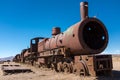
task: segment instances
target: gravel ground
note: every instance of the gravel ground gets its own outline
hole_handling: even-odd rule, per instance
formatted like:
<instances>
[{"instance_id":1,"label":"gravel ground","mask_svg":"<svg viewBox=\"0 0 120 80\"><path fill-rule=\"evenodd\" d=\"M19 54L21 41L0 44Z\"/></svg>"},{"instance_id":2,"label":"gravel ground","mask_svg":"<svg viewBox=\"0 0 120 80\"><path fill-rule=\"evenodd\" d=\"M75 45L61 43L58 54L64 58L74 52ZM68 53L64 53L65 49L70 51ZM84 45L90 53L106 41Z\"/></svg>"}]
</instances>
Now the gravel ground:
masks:
<instances>
[{"instance_id":1,"label":"gravel ground","mask_svg":"<svg viewBox=\"0 0 120 80\"><path fill-rule=\"evenodd\" d=\"M23 73L11 74L3 76L1 70L0 71L1 76L0 74L0 80L120 80L120 57L113 57L113 72L112 70L113 76L111 77L89 77L91 76L87 77L78 76L74 74L72 74L58 73L52 70L44 68L37 68L26 65L22 65L22 66L30 68L33 72L29 72L29 73L27 72Z\"/></svg>"}]
</instances>

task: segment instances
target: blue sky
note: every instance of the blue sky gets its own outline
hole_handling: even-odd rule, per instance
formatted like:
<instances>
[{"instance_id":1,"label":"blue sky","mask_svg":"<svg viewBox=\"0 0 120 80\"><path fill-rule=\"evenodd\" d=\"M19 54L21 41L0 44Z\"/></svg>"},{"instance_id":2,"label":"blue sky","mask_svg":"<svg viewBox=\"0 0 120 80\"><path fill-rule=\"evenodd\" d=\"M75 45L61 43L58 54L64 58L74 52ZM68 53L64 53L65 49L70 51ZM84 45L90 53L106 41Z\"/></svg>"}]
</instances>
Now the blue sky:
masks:
<instances>
[{"instance_id":1,"label":"blue sky","mask_svg":"<svg viewBox=\"0 0 120 80\"><path fill-rule=\"evenodd\" d=\"M79 5L81 1L88 1L89 3L89 17L96 16L105 24L109 34L109 42L108 46L104 52L105 53L114 53L112 54L118 53L119 55L120 51L120 25L119 27L120 21L120 10L119 6L120 0L1 0L0 3L0 57L14 56L16 54L20 53L22 49L29 47L30 44L29 43L31 38L38 37L38 36L47 37L51 37L51 31L52 27L57 26L61 27L62 31L64 31L72 25L81 20L80 16Z\"/></svg>"}]
</instances>

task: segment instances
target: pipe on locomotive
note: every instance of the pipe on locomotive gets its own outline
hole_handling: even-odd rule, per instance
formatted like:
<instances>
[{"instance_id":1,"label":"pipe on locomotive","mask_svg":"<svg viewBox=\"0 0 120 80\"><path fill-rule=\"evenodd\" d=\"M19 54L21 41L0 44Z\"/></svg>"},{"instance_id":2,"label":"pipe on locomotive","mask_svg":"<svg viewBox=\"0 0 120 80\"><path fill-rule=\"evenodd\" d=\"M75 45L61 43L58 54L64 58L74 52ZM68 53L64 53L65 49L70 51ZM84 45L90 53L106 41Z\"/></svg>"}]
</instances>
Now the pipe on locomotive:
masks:
<instances>
[{"instance_id":1,"label":"pipe on locomotive","mask_svg":"<svg viewBox=\"0 0 120 80\"><path fill-rule=\"evenodd\" d=\"M82 20L88 17L88 2L81 2L80 5L80 11L81 15L80 15Z\"/></svg>"},{"instance_id":2,"label":"pipe on locomotive","mask_svg":"<svg viewBox=\"0 0 120 80\"><path fill-rule=\"evenodd\" d=\"M86 2L81 2L80 5L81 17L81 21L80 21L77 23L68 28L65 32L61 33L60 32L60 28L53 28L52 33L53 37L48 39L46 39L42 42L45 42L44 45L44 47L41 47L41 45L43 43L37 45L40 46L39 48L38 46L38 52L45 51L43 50L48 50L64 46L67 50L68 48L70 52L70 54L75 55L81 55L94 54L98 54L102 52L107 46L108 42L108 33L106 29L104 24L98 19L93 17L89 17L88 14L88 3Z\"/></svg>"}]
</instances>

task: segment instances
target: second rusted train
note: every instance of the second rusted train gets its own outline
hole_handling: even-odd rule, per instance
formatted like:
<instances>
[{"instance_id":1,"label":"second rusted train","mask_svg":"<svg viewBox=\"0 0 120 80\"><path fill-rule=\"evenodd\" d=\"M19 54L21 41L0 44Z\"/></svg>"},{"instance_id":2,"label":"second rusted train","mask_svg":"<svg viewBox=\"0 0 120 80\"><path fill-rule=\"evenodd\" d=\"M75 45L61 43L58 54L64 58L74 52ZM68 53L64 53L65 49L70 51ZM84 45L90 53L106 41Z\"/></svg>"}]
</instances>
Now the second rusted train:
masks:
<instances>
[{"instance_id":1,"label":"second rusted train","mask_svg":"<svg viewBox=\"0 0 120 80\"><path fill-rule=\"evenodd\" d=\"M30 47L29 49L25 49L19 54L15 56L14 61L19 62L30 64L34 66L43 67L43 66L46 67L54 69L59 72L63 72L74 73L81 75L87 76L89 75L93 76L102 75L111 75L112 67L112 56L110 55L100 55L100 54L106 47L108 43L108 34L104 24L98 19L93 17L89 17L88 14L88 2L81 2L80 5L81 17L81 21L73 25L64 32L61 32L59 27L57 27L53 28L52 33L52 37L50 38L38 37L31 39L30 43Z\"/></svg>"}]
</instances>

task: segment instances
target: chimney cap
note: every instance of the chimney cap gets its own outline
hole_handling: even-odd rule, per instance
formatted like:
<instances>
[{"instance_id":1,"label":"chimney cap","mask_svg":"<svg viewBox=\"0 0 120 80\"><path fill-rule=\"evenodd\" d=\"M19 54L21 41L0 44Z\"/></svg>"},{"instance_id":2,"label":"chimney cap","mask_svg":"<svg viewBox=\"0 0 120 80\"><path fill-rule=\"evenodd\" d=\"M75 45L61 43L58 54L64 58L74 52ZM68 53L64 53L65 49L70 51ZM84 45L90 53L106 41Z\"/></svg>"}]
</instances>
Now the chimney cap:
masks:
<instances>
[{"instance_id":1,"label":"chimney cap","mask_svg":"<svg viewBox=\"0 0 120 80\"><path fill-rule=\"evenodd\" d=\"M80 6L88 6L88 2L82 2L81 1Z\"/></svg>"}]
</instances>

